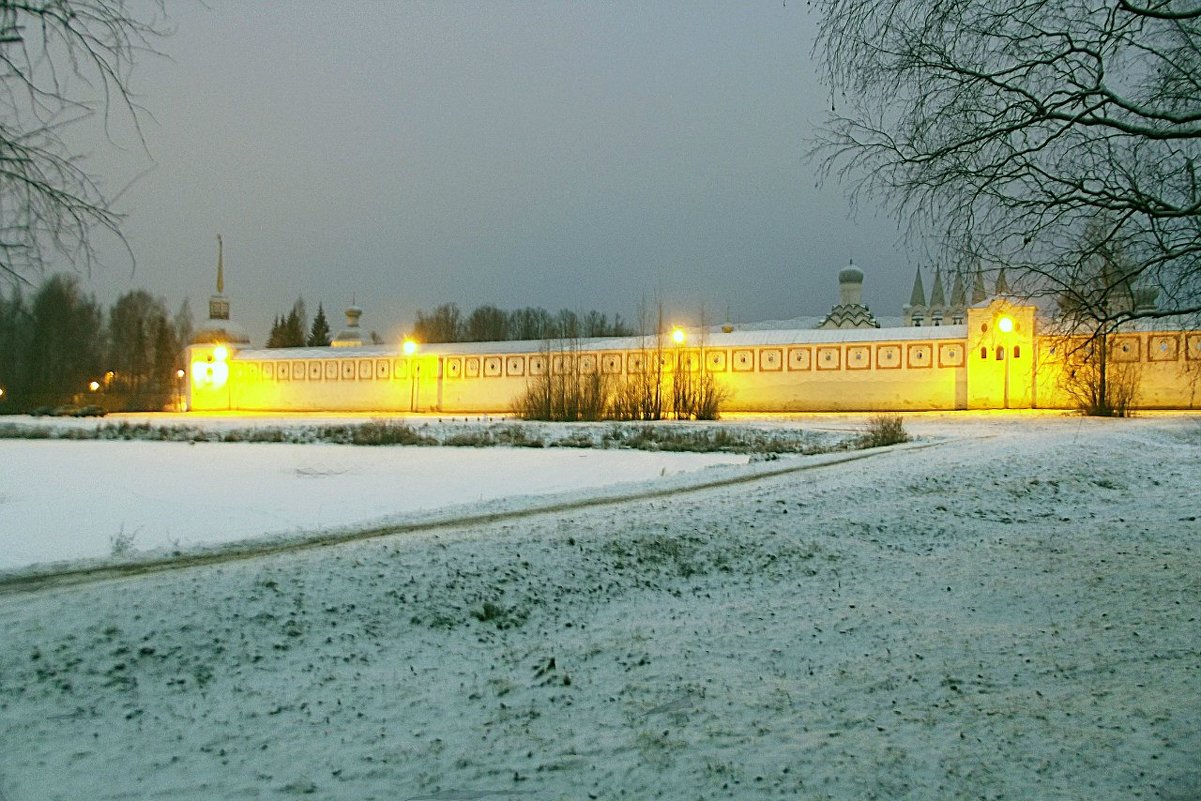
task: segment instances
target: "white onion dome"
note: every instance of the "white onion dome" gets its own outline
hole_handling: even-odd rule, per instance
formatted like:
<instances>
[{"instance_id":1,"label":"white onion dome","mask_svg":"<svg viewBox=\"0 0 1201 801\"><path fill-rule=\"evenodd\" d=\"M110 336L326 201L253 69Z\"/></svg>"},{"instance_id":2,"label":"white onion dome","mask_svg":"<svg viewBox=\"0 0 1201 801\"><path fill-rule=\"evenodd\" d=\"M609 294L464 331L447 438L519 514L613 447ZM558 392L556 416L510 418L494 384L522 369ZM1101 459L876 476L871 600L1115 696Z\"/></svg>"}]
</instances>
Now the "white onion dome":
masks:
<instances>
[{"instance_id":1,"label":"white onion dome","mask_svg":"<svg viewBox=\"0 0 1201 801\"><path fill-rule=\"evenodd\" d=\"M864 280L864 274L862 270L857 267L851 262L839 272L838 279L840 284L851 283L855 283L862 284Z\"/></svg>"}]
</instances>

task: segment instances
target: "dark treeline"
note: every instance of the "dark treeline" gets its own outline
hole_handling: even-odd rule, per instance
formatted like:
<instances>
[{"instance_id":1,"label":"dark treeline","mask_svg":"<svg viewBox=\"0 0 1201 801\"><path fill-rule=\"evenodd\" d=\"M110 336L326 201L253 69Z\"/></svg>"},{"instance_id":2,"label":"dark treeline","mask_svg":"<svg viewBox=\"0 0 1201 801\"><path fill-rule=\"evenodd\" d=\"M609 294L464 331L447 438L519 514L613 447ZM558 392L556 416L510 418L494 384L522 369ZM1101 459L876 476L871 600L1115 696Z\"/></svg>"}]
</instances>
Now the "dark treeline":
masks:
<instances>
[{"instance_id":1,"label":"dark treeline","mask_svg":"<svg viewBox=\"0 0 1201 801\"><path fill-rule=\"evenodd\" d=\"M16 288L0 299L0 412L24 412L67 405L99 405L108 410L160 410L176 402L181 385L176 372L182 368L182 349L191 337L192 319L186 300L174 316L169 316L164 301L138 289L120 296L106 314L93 297L83 294L74 276L56 275L46 280L28 299Z\"/></svg>"},{"instance_id":2,"label":"dark treeline","mask_svg":"<svg viewBox=\"0 0 1201 801\"><path fill-rule=\"evenodd\" d=\"M266 345L267 348L320 347L328 346L331 341L331 332L322 305L318 304L318 309L310 327L307 321L306 307L303 298L298 298L288 313L275 317Z\"/></svg>"},{"instance_id":3,"label":"dark treeline","mask_svg":"<svg viewBox=\"0 0 1201 801\"><path fill-rule=\"evenodd\" d=\"M438 306L431 312L418 311L412 335L422 342L459 342L573 339L595 337L630 336L635 333L617 314L611 319L604 314L594 311L581 314L565 308L555 315L542 308L530 307L508 311L489 305L479 306L464 317L456 304L450 303Z\"/></svg>"}]
</instances>

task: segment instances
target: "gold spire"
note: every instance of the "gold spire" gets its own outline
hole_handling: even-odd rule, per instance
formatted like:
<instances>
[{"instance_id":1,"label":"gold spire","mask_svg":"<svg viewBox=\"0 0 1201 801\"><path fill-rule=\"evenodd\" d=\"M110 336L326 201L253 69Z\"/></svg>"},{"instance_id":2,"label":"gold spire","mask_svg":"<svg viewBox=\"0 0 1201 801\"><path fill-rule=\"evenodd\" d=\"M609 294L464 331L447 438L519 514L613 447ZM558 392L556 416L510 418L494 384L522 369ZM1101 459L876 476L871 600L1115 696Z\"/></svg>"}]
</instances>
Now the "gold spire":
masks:
<instances>
[{"instance_id":1,"label":"gold spire","mask_svg":"<svg viewBox=\"0 0 1201 801\"><path fill-rule=\"evenodd\" d=\"M219 233L217 236L218 244L217 279L217 294L223 294L223 247L222 237Z\"/></svg>"}]
</instances>

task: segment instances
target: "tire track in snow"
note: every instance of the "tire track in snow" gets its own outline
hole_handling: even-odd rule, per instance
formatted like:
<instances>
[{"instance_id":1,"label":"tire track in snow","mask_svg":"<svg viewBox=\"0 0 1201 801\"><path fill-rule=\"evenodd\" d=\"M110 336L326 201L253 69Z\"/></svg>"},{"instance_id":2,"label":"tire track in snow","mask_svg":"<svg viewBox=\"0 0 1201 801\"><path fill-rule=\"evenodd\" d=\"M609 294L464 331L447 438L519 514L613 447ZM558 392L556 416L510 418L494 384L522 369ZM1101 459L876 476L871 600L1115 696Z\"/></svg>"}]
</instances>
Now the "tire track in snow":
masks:
<instances>
[{"instance_id":1,"label":"tire track in snow","mask_svg":"<svg viewBox=\"0 0 1201 801\"><path fill-rule=\"evenodd\" d=\"M611 486L588 496L525 506L517 509L397 523L312 535L297 539L260 541L245 541L203 552L153 558L135 562L76 567L5 577L0 576L0 596L39 592L165 572L248 560L403 534L413 534L482 525L693 493L754 482L785 475L836 466L884 455L899 455L951 443L957 439L945 438L865 450L798 458L801 463L764 468L761 462L751 470L738 475L707 479L666 487L644 485L615 495ZM990 439L994 435L984 435L973 439Z\"/></svg>"}]
</instances>

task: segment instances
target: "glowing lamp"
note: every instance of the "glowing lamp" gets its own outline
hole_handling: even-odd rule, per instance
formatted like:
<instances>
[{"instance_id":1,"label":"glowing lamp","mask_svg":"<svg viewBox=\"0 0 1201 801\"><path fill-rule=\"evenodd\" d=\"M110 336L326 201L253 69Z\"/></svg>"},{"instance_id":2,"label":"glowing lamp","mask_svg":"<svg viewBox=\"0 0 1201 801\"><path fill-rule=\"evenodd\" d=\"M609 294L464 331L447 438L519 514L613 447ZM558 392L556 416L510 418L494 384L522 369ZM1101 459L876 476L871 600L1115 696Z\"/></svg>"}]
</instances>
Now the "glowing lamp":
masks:
<instances>
[{"instance_id":1,"label":"glowing lamp","mask_svg":"<svg viewBox=\"0 0 1201 801\"><path fill-rule=\"evenodd\" d=\"M182 380L185 376L185 371L182 369L178 369L176 373L177 378Z\"/></svg>"},{"instance_id":2,"label":"glowing lamp","mask_svg":"<svg viewBox=\"0 0 1201 801\"><path fill-rule=\"evenodd\" d=\"M223 345L219 345L213 349L213 359L219 362L223 362L227 360L229 355L228 349Z\"/></svg>"},{"instance_id":3,"label":"glowing lamp","mask_svg":"<svg viewBox=\"0 0 1201 801\"><path fill-rule=\"evenodd\" d=\"M673 341L677 344L684 344L686 337L685 332L682 328L677 326L672 329L671 336Z\"/></svg>"},{"instance_id":4,"label":"glowing lamp","mask_svg":"<svg viewBox=\"0 0 1201 801\"><path fill-rule=\"evenodd\" d=\"M1007 316L1004 316L999 319L997 324L1000 331L1007 334L1012 332L1014 329L1014 323L1013 319Z\"/></svg>"},{"instance_id":5,"label":"glowing lamp","mask_svg":"<svg viewBox=\"0 0 1201 801\"><path fill-rule=\"evenodd\" d=\"M403 351L406 355L410 355L414 354L417 348L417 344L414 340L406 338L403 343Z\"/></svg>"},{"instance_id":6,"label":"glowing lamp","mask_svg":"<svg viewBox=\"0 0 1201 801\"><path fill-rule=\"evenodd\" d=\"M197 361L192 363L192 376L194 384L199 388L218 390L228 381L229 371L228 363L221 361L213 362Z\"/></svg>"},{"instance_id":7,"label":"glowing lamp","mask_svg":"<svg viewBox=\"0 0 1201 801\"><path fill-rule=\"evenodd\" d=\"M98 381L92 380L94 381L89 382L88 387L91 392L95 392L99 390L100 386Z\"/></svg>"}]
</instances>

